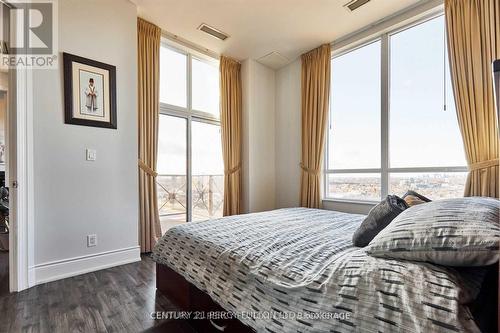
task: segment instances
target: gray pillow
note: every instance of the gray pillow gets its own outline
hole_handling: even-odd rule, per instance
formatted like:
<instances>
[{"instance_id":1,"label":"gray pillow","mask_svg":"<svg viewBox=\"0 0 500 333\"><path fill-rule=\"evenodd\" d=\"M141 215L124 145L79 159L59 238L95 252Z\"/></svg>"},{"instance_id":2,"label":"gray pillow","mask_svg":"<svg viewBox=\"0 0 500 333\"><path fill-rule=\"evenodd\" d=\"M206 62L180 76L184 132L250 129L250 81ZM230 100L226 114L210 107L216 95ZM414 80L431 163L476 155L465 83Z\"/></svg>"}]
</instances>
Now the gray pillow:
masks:
<instances>
[{"instance_id":1,"label":"gray pillow","mask_svg":"<svg viewBox=\"0 0 500 333\"><path fill-rule=\"evenodd\" d=\"M355 246L362 247L368 245L371 240L382 230L397 216L408 207L404 200L394 195L388 195L385 200L382 201L370 210L369 214L363 221L360 226L353 235L353 243Z\"/></svg>"},{"instance_id":2,"label":"gray pillow","mask_svg":"<svg viewBox=\"0 0 500 333\"><path fill-rule=\"evenodd\" d=\"M493 264L499 260L500 222L500 201L496 199L479 197L469 197L471 198L447 199L414 206L406 210L398 216L381 232L374 238L366 248L366 252L371 255L377 257L424 261L442 265L455 266L481 266Z\"/></svg>"}]
</instances>

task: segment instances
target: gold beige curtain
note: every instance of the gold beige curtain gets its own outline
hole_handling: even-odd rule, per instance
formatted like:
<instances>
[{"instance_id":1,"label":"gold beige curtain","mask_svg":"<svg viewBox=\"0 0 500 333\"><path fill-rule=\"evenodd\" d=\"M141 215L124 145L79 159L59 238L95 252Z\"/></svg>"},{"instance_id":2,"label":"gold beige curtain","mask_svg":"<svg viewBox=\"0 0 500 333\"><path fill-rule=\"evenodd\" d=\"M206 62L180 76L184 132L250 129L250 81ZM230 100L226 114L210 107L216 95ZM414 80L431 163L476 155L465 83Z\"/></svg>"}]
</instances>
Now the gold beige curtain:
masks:
<instances>
[{"instance_id":1,"label":"gold beige curtain","mask_svg":"<svg viewBox=\"0 0 500 333\"><path fill-rule=\"evenodd\" d=\"M220 87L221 109L221 121L222 143L224 166L224 197L223 212L224 216L240 214L241 212L242 177L241 170L241 156L242 98L241 75L241 65L236 61L226 57L222 56L220 60Z\"/></svg>"},{"instance_id":2,"label":"gold beige curtain","mask_svg":"<svg viewBox=\"0 0 500 333\"><path fill-rule=\"evenodd\" d=\"M445 12L451 73L458 119L464 143L469 170L464 196L478 196L499 197L499 147L498 126L496 122L492 73L492 63L494 59L500 58L500 0L445 0Z\"/></svg>"},{"instance_id":3,"label":"gold beige curtain","mask_svg":"<svg viewBox=\"0 0 500 333\"><path fill-rule=\"evenodd\" d=\"M320 191L321 168L323 156L326 126L328 117L330 86L331 46L326 44L301 56L302 65L301 76L302 118L301 130L302 136L301 184L300 203L302 207L319 208L321 204Z\"/></svg>"},{"instance_id":4,"label":"gold beige curtain","mask_svg":"<svg viewBox=\"0 0 500 333\"><path fill-rule=\"evenodd\" d=\"M158 238L161 234L157 199L156 172L158 141L159 101L159 58L161 30L156 26L144 20L138 18L137 26L138 30L138 112L139 158L138 162L139 168L139 219L140 223L139 230L139 236L141 252L151 252Z\"/></svg>"}]
</instances>

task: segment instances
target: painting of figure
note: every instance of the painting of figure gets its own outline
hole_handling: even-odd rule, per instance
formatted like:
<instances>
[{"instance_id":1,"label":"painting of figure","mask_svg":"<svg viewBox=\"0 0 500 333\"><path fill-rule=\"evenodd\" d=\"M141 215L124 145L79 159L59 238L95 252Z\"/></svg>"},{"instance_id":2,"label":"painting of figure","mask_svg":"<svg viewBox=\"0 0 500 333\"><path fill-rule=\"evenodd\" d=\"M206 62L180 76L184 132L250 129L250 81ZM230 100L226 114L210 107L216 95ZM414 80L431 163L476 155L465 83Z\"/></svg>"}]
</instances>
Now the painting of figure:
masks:
<instances>
[{"instance_id":1,"label":"painting of figure","mask_svg":"<svg viewBox=\"0 0 500 333\"><path fill-rule=\"evenodd\" d=\"M110 65L77 56L64 53L65 112L65 123L69 124L86 126L103 127L116 129L116 70L115 66Z\"/></svg>"},{"instance_id":2,"label":"painting of figure","mask_svg":"<svg viewBox=\"0 0 500 333\"><path fill-rule=\"evenodd\" d=\"M101 74L89 72L84 70L80 70L79 73L80 96L81 100L80 107L80 112L83 114L103 117L104 115L103 101L102 100L104 96L103 85L103 77Z\"/></svg>"}]
</instances>

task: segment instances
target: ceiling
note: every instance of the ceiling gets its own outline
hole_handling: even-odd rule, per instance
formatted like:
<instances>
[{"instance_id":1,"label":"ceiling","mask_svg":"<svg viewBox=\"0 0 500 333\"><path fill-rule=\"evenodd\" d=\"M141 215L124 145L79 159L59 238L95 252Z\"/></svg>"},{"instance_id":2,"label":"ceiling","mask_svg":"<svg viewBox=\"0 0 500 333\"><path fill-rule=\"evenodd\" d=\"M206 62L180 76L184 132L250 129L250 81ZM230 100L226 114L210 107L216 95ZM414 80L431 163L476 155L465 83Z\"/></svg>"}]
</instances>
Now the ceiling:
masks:
<instances>
[{"instance_id":1,"label":"ceiling","mask_svg":"<svg viewBox=\"0 0 500 333\"><path fill-rule=\"evenodd\" d=\"M270 66L277 68L293 60L303 53L324 43L328 43L415 4L421 0L372 0L352 13L342 6L350 0L132 0L138 7L138 15L158 25L163 29L203 48L241 60L249 58L258 59L273 52L277 52L287 58L280 63L275 63ZM230 37L224 41L220 41L196 29L202 22L227 33Z\"/></svg>"}]
</instances>

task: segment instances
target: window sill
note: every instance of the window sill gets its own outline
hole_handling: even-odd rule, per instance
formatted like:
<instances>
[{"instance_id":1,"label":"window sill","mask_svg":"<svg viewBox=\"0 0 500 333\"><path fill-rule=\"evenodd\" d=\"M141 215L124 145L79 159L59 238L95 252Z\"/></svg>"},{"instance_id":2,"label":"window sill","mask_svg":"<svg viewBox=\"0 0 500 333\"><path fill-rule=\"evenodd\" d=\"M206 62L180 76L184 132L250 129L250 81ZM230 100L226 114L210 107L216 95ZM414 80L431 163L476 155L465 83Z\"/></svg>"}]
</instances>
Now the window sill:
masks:
<instances>
[{"instance_id":1,"label":"window sill","mask_svg":"<svg viewBox=\"0 0 500 333\"><path fill-rule=\"evenodd\" d=\"M373 206L379 203L379 201L369 201L349 199L341 199L327 198L323 198L322 201L323 202L338 203L351 204L355 204L364 205Z\"/></svg>"}]
</instances>

